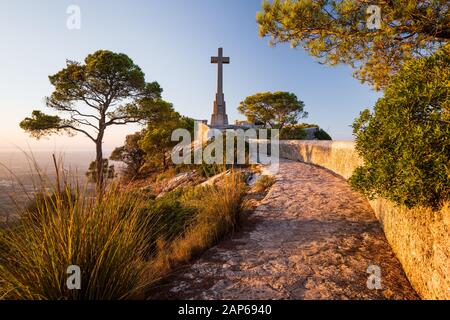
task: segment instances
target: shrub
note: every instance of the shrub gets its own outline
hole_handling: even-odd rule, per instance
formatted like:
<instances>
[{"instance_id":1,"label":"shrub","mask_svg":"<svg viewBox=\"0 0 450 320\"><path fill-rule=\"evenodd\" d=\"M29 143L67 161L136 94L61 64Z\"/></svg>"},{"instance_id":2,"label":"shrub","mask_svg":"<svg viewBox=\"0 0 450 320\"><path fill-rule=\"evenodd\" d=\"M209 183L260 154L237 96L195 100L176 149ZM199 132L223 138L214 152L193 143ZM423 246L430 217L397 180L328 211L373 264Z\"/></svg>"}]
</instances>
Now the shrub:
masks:
<instances>
[{"instance_id":1,"label":"shrub","mask_svg":"<svg viewBox=\"0 0 450 320\"><path fill-rule=\"evenodd\" d=\"M116 175L114 165L109 165L109 160L107 159L103 159L103 176L105 180L108 179L114 179ZM97 172L96 161L92 161L90 164L86 173L86 177L87 177L89 181L93 183L97 181L98 177L97 176Z\"/></svg>"},{"instance_id":2,"label":"shrub","mask_svg":"<svg viewBox=\"0 0 450 320\"><path fill-rule=\"evenodd\" d=\"M127 180L133 180L138 179L143 177L148 173L144 171L146 159L146 155L145 151L141 148L139 144L145 133L145 131L141 131L130 135L126 137L124 145L115 149L111 154L110 159L114 161L118 161L123 162L125 166L122 171L123 177Z\"/></svg>"},{"instance_id":3,"label":"shrub","mask_svg":"<svg viewBox=\"0 0 450 320\"><path fill-rule=\"evenodd\" d=\"M450 68L450 45L449 45L433 56L419 59L405 65L386 90L384 97L378 100L372 113L368 110L363 111L353 125L357 150L364 160L364 165L358 168L350 179L352 186L370 198L380 196L407 207L422 206L439 208L443 202L450 199Z\"/></svg>"},{"instance_id":4,"label":"shrub","mask_svg":"<svg viewBox=\"0 0 450 320\"><path fill-rule=\"evenodd\" d=\"M235 163L228 164L227 159L227 137L224 133L220 139L222 139L223 153L223 158L218 160L223 163L206 163L204 158L202 158L202 162L199 164L188 165L184 164L180 164L175 167L181 170L196 170L199 175L205 178L209 178L218 174L220 174L230 169L241 167L248 167L250 164L250 156L249 152L250 146L248 141L244 141L244 148L245 146L243 163L237 163L238 157L238 138L234 136L233 161ZM203 152L217 142L216 137L210 140L209 140L202 146ZM195 163L194 154L195 150L192 146L191 149L190 159L191 163ZM213 157L215 154L215 150L211 152Z\"/></svg>"},{"instance_id":5,"label":"shrub","mask_svg":"<svg viewBox=\"0 0 450 320\"><path fill-rule=\"evenodd\" d=\"M282 128L280 135L280 140L303 140L307 139L307 133L305 129L315 128L316 130L314 133L314 138L318 140L332 140L331 136L318 126L313 124L308 124L304 123L302 124L288 125Z\"/></svg>"},{"instance_id":6,"label":"shrub","mask_svg":"<svg viewBox=\"0 0 450 320\"><path fill-rule=\"evenodd\" d=\"M281 130L280 135L280 140L303 140L305 139L307 135L305 129L306 127L303 125L288 125L290 126L286 126Z\"/></svg>"},{"instance_id":7,"label":"shrub","mask_svg":"<svg viewBox=\"0 0 450 320\"><path fill-rule=\"evenodd\" d=\"M314 134L316 139L319 140L332 140L331 136L325 131L322 129L318 129Z\"/></svg>"}]
</instances>

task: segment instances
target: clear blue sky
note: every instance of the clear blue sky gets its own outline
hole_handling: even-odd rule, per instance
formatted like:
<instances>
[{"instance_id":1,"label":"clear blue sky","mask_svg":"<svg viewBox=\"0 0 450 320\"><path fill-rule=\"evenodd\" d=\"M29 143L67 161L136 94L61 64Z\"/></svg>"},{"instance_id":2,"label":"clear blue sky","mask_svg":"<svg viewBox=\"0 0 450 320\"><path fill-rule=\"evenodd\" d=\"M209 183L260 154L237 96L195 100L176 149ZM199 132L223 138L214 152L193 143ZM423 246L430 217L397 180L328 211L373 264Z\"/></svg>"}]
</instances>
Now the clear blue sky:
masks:
<instances>
[{"instance_id":1,"label":"clear blue sky","mask_svg":"<svg viewBox=\"0 0 450 320\"><path fill-rule=\"evenodd\" d=\"M0 130L0 151L29 147L33 150L54 150L59 151L88 150L92 148L91 142L80 135L74 138L58 137L36 142L21 131L17 124L34 109L45 109L43 98L51 93L52 88L48 81L48 75L53 74L63 67L66 59L82 61L86 55L99 49L107 49L128 54L145 72L147 81L158 81L164 89L164 98L173 103L178 112L199 119L210 119L216 86L216 66L210 64L210 56L215 55L219 46L224 47L224 54L231 57L231 64L225 67L224 91L230 120L244 119L236 110L239 103L247 96L257 92L282 90L294 92L305 104L310 116L304 121L318 124L330 133L334 139L352 139L350 124L362 109L372 106L380 95L353 78L351 69L345 65L334 68L321 65L301 49L292 49L287 45L269 47L267 39L259 38L255 16L261 5L261 0L142 0L124 1L102 0L48 0L32 1L16 0L12 1L0 0L0 104L2 119ZM108 132L104 147L109 150L121 144L125 135L134 131L137 127L122 127ZM81 30L67 30L67 7L72 4L78 5L81 9Z\"/></svg>"}]
</instances>

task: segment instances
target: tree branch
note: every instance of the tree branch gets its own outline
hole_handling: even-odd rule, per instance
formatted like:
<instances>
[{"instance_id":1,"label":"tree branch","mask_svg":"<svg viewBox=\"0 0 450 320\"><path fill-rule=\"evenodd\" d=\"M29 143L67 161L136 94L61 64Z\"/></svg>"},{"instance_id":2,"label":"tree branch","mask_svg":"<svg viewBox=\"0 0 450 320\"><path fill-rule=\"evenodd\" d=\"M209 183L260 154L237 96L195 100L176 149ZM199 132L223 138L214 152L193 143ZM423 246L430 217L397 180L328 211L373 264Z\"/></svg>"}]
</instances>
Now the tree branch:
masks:
<instances>
[{"instance_id":1,"label":"tree branch","mask_svg":"<svg viewBox=\"0 0 450 320\"><path fill-rule=\"evenodd\" d=\"M88 132L84 130L68 124L64 125L62 125L57 128L60 129L70 129L84 134L89 138L95 143L97 142L97 140L91 136Z\"/></svg>"},{"instance_id":2,"label":"tree branch","mask_svg":"<svg viewBox=\"0 0 450 320\"><path fill-rule=\"evenodd\" d=\"M130 123L138 123L143 120L141 119L130 119L127 117L116 117L118 118L114 118L105 123L106 128L107 127L111 125L124 125ZM118 119L120 122L117 122ZM122 121L120 121L121 119Z\"/></svg>"},{"instance_id":3,"label":"tree branch","mask_svg":"<svg viewBox=\"0 0 450 320\"><path fill-rule=\"evenodd\" d=\"M79 124L89 126L93 128L98 131L99 131L99 128L88 121L89 120L84 119L80 119L73 117L71 117L71 120L77 122Z\"/></svg>"},{"instance_id":4,"label":"tree branch","mask_svg":"<svg viewBox=\"0 0 450 320\"><path fill-rule=\"evenodd\" d=\"M71 109L73 110L68 110L66 111L71 111L75 113L80 116L93 118L97 120L98 121L100 121L100 118L94 115L86 114L84 114L79 111L75 109Z\"/></svg>"}]
</instances>

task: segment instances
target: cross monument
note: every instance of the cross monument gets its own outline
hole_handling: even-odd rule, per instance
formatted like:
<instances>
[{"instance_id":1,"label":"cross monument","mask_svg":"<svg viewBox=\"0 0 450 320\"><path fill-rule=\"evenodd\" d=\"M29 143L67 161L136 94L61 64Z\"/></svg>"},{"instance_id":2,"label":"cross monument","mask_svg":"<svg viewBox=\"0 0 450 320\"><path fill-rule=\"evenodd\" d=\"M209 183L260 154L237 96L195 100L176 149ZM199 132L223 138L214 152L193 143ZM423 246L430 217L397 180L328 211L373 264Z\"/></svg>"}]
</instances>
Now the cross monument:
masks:
<instances>
[{"instance_id":1,"label":"cross monument","mask_svg":"<svg viewBox=\"0 0 450 320\"><path fill-rule=\"evenodd\" d=\"M214 104L213 113L211 119L211 126L219 128L228 126L228 117L226 113L226 104L224 99L223 86L223 64L230 64L230 57L223 57L223 48L218 48L218 57L211 57L211 64L218 64L218 70L217 91L215 100Z\"/></svg>"}]
</instances>

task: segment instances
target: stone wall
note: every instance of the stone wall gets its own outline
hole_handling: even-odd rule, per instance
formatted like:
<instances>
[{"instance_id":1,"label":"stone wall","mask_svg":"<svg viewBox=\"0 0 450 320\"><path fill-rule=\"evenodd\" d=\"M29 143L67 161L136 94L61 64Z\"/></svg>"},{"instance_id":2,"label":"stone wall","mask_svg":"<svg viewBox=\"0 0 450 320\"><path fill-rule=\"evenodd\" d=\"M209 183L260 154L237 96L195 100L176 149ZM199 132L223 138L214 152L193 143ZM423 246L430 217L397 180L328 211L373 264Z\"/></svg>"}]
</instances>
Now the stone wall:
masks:
<instances>
[{"instance_id":1,"label":"stone wall","mask_svg":"<svg viewBox=\"0 0 450 320\"><path fill-rule=\"evenodd\" d=\"M197 141L201 141L201 143L208 141L210 130L211 130L209 126L203 122L199 121L198 120L195 124L195 135L194 140Z\"/></svg>"},{"instance_id":2,"label":"stone wall","mask_svg":"<svg viewBox=\"0 0 450 320\"><path fill-rule=\"evenodd\" d=\"M450 204L446 204L438 213L426 208L420 208L411 210L397 206L384 199L378 199L370 202L375 214L382 224L386 236L403 267L405 272L416 291L425 299L450 299ZM362 161L355 151L353 142L345 141L280 141L280 157L322 166L346 178L350 177L353 171Z\"/></svg>"}]
</instances>

